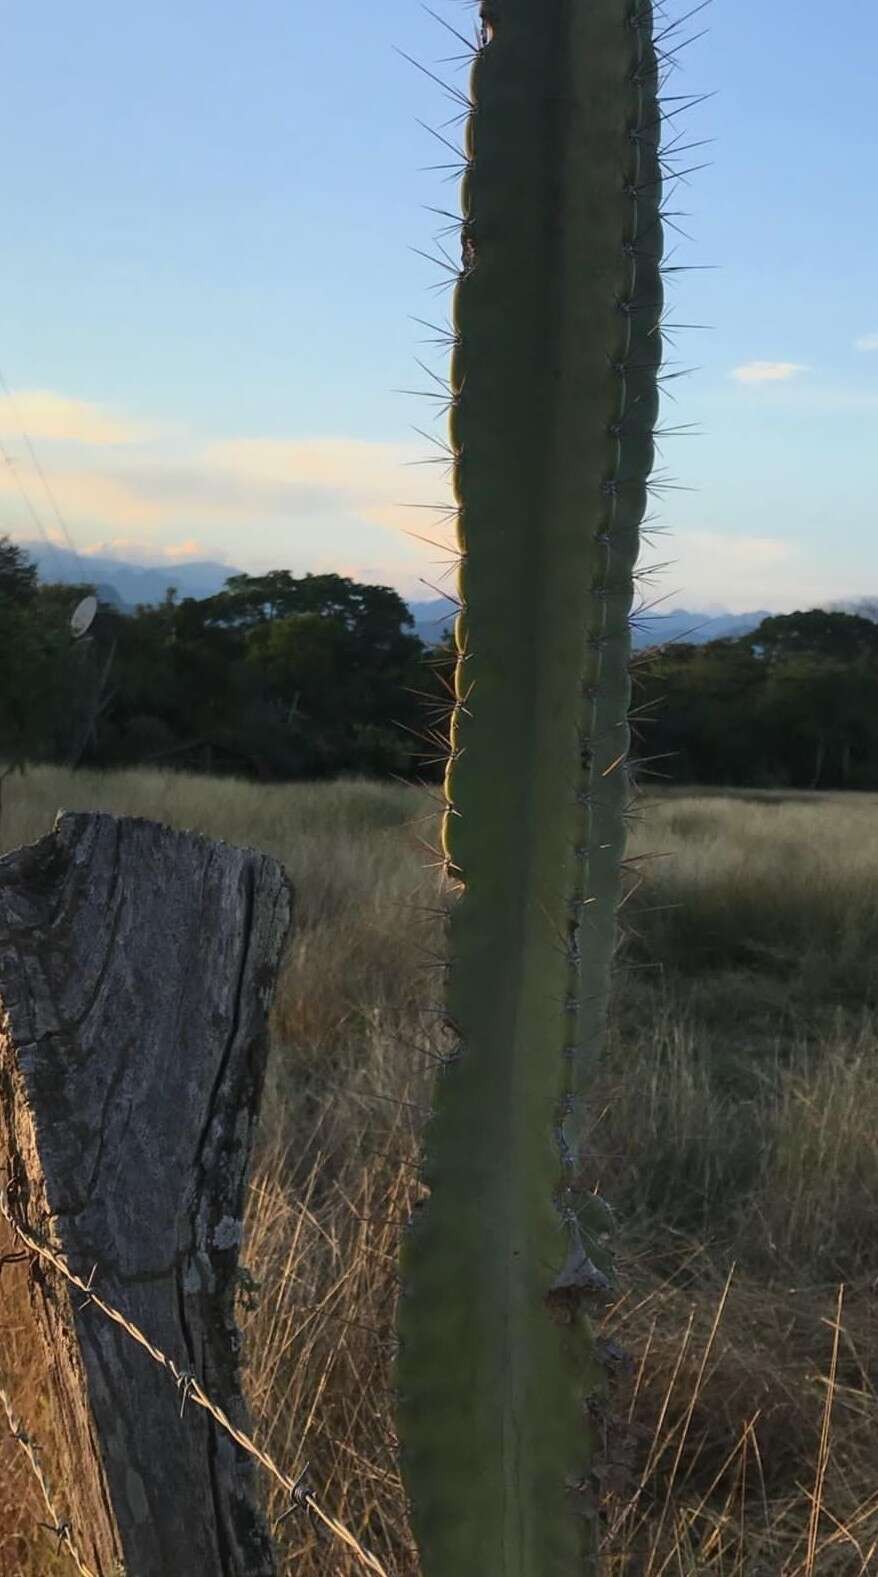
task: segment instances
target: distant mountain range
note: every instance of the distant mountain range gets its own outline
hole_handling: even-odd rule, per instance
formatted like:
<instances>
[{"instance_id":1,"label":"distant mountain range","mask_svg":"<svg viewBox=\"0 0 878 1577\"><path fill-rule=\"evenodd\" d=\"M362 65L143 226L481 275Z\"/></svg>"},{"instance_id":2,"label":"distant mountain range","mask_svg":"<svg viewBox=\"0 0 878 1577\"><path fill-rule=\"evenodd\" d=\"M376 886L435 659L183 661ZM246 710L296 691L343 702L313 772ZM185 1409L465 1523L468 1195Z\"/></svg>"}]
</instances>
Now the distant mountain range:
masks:
<instances>
[{"instance_id":1,"label":"distant mountain range","mask_svg":"<svg viewBox=\"0 0 878 1577\"><path fill-rule=\"evenodd\" d=\"M99 596L122 611L132 611L139 604L156 604L163 601L170 587L175 587L181 597L205 598L219 593L228 577L242 572L233 566L208 560L145 566L107 556L77 555L69 550L35 541L20 544L38 567L41 578L48 582L95 584ZM660 643L686 641L699 645L711 640L742 635L756 628L772 610L761 609L739 614L721 613L675 608L663 613L650 612L636 618L632 641L636 650ZM437 644L453 622L456 606L450 598L409 603L417 634L427 644ZM878 598L865 597L829 604L831 608L878 620Z\"/></svg>"},{"instance_id":2,"label":"distant mountain range","mask_svg":"<svg viewBox=\"0 0 878 1577\"><path fill-rule=\"evenodd\" d=\"M102 599L125 611L133 610L138 604L156 604L163 601L169 588L176 587L181 597L206 598L219 592L227 578L240 572L233 566L207 560L162 565L144 566L101 555L78 555L65 548L51 546L38 541L20 544L37 566L41 579L47 582L70 584L93 583Z\"/></svg>"},{"instance_id":3,"label":"distant mountain range","mask_svg":"<svg viewBox=\"0 0 878 1577\"><path fill-rule=\"evenodd\" d=\"M725 637L743 635L756 628L771 611L763 609L741 614L720 613L716 614L677 608L661 614L651 613L638 616L633 632L633 643L635 650L661 643L685 640L697 644ZM410 604L417 632L425 643L432 644L441 640L443 632L453 621L456 604L445 598L427 602Z\"/></svg>"}]
</instances>

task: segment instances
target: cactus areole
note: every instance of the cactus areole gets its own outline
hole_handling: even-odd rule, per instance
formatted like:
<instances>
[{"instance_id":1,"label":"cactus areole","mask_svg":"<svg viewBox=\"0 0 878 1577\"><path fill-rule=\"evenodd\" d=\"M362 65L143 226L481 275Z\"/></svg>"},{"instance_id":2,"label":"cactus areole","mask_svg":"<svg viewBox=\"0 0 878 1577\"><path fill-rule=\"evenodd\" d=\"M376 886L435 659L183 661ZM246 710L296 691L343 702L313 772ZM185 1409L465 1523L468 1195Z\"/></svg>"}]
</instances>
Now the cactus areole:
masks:
<instances>
[{"instance_id":1,"label":"cactus areole","mask_svg":"<svg viewBox=\"0 0 878 1577\"><path fill-rule=\"evenodd\" d=\"M450 425L460 555L456 687L443 844L455 897L449 924L448 1018L460 1051L439 1077L422 1172L430 1192L404 1240L397 1388L403 1471L425 1577L568 1577L597 1570L603 1376L589 1320L608 1284L600 1254L605 1206L583 1186L588 1085L605 1017L624 852L632 580L654 451L662 301L658 83L651 5L640 0L485 0L472 68L462 193L462 266L455 290Z\"/></svg>"}]
</instances>

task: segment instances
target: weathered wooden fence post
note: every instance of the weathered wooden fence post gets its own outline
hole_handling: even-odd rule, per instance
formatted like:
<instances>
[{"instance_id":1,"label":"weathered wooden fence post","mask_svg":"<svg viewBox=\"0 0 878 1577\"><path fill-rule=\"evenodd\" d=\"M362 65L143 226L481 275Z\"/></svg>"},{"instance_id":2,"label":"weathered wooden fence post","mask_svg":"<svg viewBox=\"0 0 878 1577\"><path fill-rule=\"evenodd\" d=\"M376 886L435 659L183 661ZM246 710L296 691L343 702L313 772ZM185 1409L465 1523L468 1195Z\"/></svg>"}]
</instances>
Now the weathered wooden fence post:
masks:
<instances>
[{"instance_id":1,"label":"weathered wooden fence post","mask_svg":"<svg viewBox=\"0 0 878 1577\"><path fill-rule=\"evenodd\" d=\"M238 1341L233 1315L245 1173L265 1068L267 1011L290 918L290 892L281 868L267 857L144 821L99 814L63 814L49 836L0 860L0 1158L7 1210L34 1239L46 1245L99 1294L191 1374L238 1428L246 1424L238 1382ZM81 1556L100 1577L260 1577L275 1570L249 1458L148 1354L38 1255L30 1275L35 1318L51 1356L51 1387L63 1457L51 1470Z\"/></svg>"}]
</instances>

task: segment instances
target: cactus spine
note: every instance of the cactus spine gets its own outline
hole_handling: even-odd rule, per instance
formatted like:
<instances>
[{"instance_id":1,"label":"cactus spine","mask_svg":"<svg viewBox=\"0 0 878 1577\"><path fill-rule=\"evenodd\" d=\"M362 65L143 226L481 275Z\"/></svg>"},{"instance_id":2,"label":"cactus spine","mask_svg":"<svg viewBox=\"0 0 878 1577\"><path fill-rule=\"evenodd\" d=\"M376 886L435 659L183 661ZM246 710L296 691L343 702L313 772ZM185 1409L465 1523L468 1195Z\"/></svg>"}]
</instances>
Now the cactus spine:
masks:
<instances>
[{"instance_id":1,"label":"cactus spine","mask_svg":"<svg viewBox=\"0 0 878 1577\"><path fill-rule=\"evenodd\" d=\"M439 1079L422 1172L430 1192L404 1243L397 1379L404 1473L426 1577L565 1577L597 1569L596 1458L602 1376L586 1312L603 1279L597 1264L601 1203L576 1187L582 1160L584 1099L606 1009L624 840L632 578L652 461L661 337L659 109L652 6L644 0L482 0L480 46L474 54L462 195L462 266L455 291L450 424L460 551L456 689L443 842L449 875L459 890L451 912L447 1010L460 1050Z\"/></svg>"}]
</instances>

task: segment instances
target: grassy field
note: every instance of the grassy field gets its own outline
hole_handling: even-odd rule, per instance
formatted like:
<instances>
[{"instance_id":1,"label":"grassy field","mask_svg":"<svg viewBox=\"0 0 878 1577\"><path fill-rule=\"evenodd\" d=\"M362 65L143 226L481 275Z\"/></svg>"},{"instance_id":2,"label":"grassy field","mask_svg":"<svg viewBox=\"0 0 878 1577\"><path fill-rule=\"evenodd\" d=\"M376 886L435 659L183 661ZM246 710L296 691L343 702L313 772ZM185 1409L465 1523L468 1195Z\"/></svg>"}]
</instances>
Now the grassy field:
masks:
<instances>
[{"instance_id":1,"label":"grassy field","mask_svg":"<svg viewBox=\"0 0 878 1577\"><path fill-rule=\"evenodd\" d=\"M620 1454L630 1459L631 1481L609 1500L606 1524L607 1577L708 1573L721 1577L860 1577L878 1570L878 1241L878 797L672 794L652 797L632 831L631 888L608 1047L593 1101L595 1177L619 1213L620 1295L604 1323L635 1359L615 1390ZM6 783L2 844L10 848L47 830L58 806L142 814L271 851L285 862L297 891L297 929L276 1002L270 1087L251 1190L245 1260L261 1288L255 1308L241 1310L255 1432L290 1470L308 1461L321 1501L357 1531L395 1577L417 1577L394 1455L389 1394L397 1236L418 1188L414 1163L436 1041L435 896L433 804L421 792L360 782L282 788L145 773L76 778L48 770ZM0 1577L26 1577L67 1569L35 1522L44 1517L23 1463L7 1439L0 1443ZM27 1343L21 1269L11 1266L0 1281L0 1348L18 1409L52 1445L39 1368ZM281 1570L305 1577L354 1577L360 1568L293 1519L284 1522Z\"/></svg>"}]
</instances>

